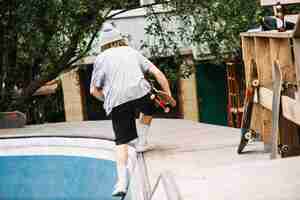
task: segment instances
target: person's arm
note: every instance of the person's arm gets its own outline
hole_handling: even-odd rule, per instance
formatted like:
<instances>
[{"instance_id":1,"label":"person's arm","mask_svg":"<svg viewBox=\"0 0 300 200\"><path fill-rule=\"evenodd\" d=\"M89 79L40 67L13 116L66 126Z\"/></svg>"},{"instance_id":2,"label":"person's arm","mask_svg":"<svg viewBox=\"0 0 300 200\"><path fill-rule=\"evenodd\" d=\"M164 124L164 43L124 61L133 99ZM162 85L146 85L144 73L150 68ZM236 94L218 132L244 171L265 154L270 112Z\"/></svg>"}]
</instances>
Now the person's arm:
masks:
<instances>
[{"instance_id":1,"label":"person's arm","mask_svg":"<svg viewBox=\"0 0 300 200\"><path fill-rule=\"evenodd\" d=\"M104 76L105 78L104 68L102 65L102 60L100 56L99 58L97 58L95 63L94 64L93 69L90 86L90 94L100 101L104 101L104 95L102 89L102 88L104 84Z\"/></svg>"},{"instance_id":2,"label":"person's arm","mask_svg":"<svg viewBox=\"0 0 300 200\"><path fill-rule=\"evenodd\" d=\"M139 63L141 67L141 69L144 74L148 73L152 74L160 85L163 91L167 93L170 97L171 95L172 97L170 88L169 83L166 77L151 61L138 52L136 51L137 52L137 56Z\"/></svg>"},{"instance_id":3,"label":"person's arm","mask_svg":"<svg viewBox=\"0 0 300 200\"><path fill-rule=\"evenodd\" d=\"M149 71L148 72L154 76L157 81L160 85L163 91L167 93L170 96L172 96L170 88L169 83L165 75L154 65L152 65L149 69Z\"/></svg>"}]
</instances>

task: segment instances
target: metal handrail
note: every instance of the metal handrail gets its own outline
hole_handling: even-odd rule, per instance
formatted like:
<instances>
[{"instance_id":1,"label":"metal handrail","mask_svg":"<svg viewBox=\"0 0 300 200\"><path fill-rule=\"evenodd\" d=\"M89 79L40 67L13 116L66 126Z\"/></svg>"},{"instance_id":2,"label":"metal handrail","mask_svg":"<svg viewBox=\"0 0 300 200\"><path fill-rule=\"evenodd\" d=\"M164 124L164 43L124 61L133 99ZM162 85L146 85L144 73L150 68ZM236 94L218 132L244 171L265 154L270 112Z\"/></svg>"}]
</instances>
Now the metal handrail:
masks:
<instances>
[{"instance_id":1,"label":"metal handrail","mask_svg":"<svg viewBox=\"0 0 300 200\"><path fill-rule=\"evenodd\" d=\"M174 177L170 171L166 171L162 173L161 173L159 177L158 177L150 196L149 200L153 200L152 199L160 183L164 184L163 185L164 190L166 193L167 199L170 200L182 200L182 198L178 188L175 179L174 181Z\"/></svg>"},{"instance_id":2,"label":"metal handrail","mask_svg":"<svg viewBox=\"0 0 300 200\"><path fill-rule=\"evenodd\" d=\"M151 189L148 175L143 153L138 153L137 152L135 161L130 178L127 194L120 200L149 200ZM135 198L131 198L133 197L130 195L135 195ZM134 194L131 193L131 191L134 191Z\"/></svg>"},{"instance_id":3,"label":"metal handrail","mask_svg":"<svg viewBox=\"0 0 300 200\"><path fill-rule=\"evenodd\" d=\"M153 189L151 189L146 163L143 153L137 153L136 160L136 162L133 169L131 177L132 180L130 181L127 195L121 200L153 200L154 193L155 195L157 191L157 189L160 184L161 183L166 194L167 200L182 200L181 196L176 183L174 179L174 177L171 172L167 171L161 173L159 177L158 177L154 186ZM140 193L142 197L142 199L131 199L130 196L131 195L130 190L131 192L134 186L135 188L136 181L138 181L138 186L140 187L141 191L135 191L135 193L141 192Z\"/></svg>"}]
</instances>

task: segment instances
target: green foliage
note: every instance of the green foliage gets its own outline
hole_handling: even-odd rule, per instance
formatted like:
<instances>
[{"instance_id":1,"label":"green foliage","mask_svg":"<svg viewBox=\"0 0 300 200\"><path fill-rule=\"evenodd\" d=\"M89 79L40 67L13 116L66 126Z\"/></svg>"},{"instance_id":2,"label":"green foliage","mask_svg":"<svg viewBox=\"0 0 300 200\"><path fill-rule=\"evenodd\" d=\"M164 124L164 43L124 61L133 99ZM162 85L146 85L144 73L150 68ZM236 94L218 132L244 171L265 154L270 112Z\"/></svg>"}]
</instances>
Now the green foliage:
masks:
<instances>
[{"instance_id":1,"label":"green foliage","mask_svg":"<svg viewBox=\"0 0 300 200\"><path fill-rule=\"evenodd\" d=\"M104 21L112 17L108 15L112 9L118 7L128 9L132 9L137 7L137 1L123 0L111 0L109 1L101 0L10 0L12 1L1 0L0 33L1 56L0 69L0 110L12 110L17 109L24 110L26 101L32 101L32 94L41 86L46 82L55 78L62 72L74 68L73 64L88 53L96 36Z\"/></svg>"},{"instance_id":2,"label":"green foliage","mask_svg":"<svg viewBox=\"0 0 300 200\"><path fill-rule=\"evenodd\" d=\"M168 52L178 52L178 48L192 45L198 49L199 56L202 57L209 55L213 55L217 60L221 60L235 53L240 47L240 41L239 34L244 31L246 31L254 25L256 24L258 16L262 14L257 1L237 0L210 0L204 1L196 0L184 1L176 0L174 1L170 1L164 8L169 12L157 13L153 9L149 9L148 13L149 13L148 19L149 25L146 30L146 32L152 39L156 38L157 43L150 42L146 45L151 48L153 54L166 54ZM173 30L172 30L168 27L173 27Z\"/></svg>"}]
</instances>

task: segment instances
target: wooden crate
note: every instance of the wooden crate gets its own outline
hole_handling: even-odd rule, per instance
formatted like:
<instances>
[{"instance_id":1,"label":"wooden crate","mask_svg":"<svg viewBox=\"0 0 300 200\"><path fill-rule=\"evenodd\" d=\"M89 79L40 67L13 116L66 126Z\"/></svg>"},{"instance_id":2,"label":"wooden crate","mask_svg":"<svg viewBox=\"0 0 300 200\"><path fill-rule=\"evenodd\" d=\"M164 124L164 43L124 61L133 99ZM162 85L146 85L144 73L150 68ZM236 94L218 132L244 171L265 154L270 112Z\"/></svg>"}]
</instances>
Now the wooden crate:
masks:
<instances>
[{"instance_id":1,"label":"wooden crate","mask_svg":"<svg viewBox=\"0 0 300 200\"><path fill-rule=\"evenodd\" d=\"M300 85L300 50L299 23L299 19L295 30L283 32L274 31L254 32L241 33L242 46L243 50L243 59L245 66L245 76L247 83L250 79L250 68L251 60L254 59L257 65L258 71L258 77L260 82L259 101L254 107L251 123L251 128L261 134L264 142L266 151L270 151L271 147L272 114L272 65L276 59L278 60L283 74L283 80L293 85L298 86L298 90L286 92L282 102L283 115L280 121L280 130L281 132L280 143L284 143L296 149L300 147L299 130L300 121L299 117L300 113ZM290 151L286 156L294 155L300 152L300 151Z\"/></svg>"}]
</instances>

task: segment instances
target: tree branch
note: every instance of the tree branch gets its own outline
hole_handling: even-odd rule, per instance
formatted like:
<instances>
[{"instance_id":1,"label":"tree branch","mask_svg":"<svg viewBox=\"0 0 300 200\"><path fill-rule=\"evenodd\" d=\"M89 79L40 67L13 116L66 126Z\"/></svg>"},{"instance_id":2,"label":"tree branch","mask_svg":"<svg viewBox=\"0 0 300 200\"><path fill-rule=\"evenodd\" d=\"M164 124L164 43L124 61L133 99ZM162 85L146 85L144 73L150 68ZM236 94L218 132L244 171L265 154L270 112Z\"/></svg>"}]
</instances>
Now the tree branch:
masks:
<instances>
[{"instance_id":1,"label":"tree branch","mask_svg":"<svg viewBox=\"0 0 300 200\"><path fill-rule=\"evenodd\" d=\"M105 20L104 20L102 21L101 22L101 23L96 25L95 31L92 36L85 50L82 54L78 55L77 57L66 65L70 66L75 63L79 60L83 58L88 52L91 48L92 44L96 38L100 28L101 28L102 25ZM108 16L112 9L111 7L106 13L104 16L104 19Z\"/></svg>"},{"instance_id":2,"label":"tree branch","mask_svg":"<svg viewBox=\"0 0 300 200\"><path fill-rule=\"evenodd\" d=\"M128 12L128 11L137 9L142 8L146 8L151 7L156 5L167 4L171 2L168 1L157 1L159 2L144 5L142 6L136 6L129 8L123 9L125 10L120 10L120 11L110 15L105 18L105 20L107 20L111 19L116 16L120 14Z\"/></svg>"}]
</instances>

